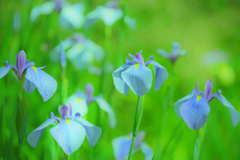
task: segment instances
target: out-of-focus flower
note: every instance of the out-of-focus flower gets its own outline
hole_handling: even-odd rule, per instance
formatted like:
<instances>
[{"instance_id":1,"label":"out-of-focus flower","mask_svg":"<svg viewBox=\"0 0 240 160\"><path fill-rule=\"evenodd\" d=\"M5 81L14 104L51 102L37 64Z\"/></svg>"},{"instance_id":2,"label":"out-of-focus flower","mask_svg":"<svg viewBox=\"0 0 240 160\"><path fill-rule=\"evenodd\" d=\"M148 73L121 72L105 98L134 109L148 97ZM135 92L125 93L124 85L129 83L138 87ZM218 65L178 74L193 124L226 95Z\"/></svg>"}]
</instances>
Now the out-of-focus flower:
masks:
<instances>
[{"instance_id":1,"label":"out-of-focus flower","mask_svg":"<svg viewBox=\"0 0 240 160\"><path fill-rule=\"evenodd\" d=\"M51 118L46 121L36 129L29 134L27 138L28 143L33 147L35 148L36 147L44 129L49 126L52 125L59 124L49 130L51 131L50 132L53 137L57 142L66 154L70 154L74 152L80 147L84 140L86 135L88 140L91 147L95 146L95 145L99 139L102 133L102 129L90 123L82 118L81 119L81 115L79 112L75 113L72 110L71 106L67 107L68 106L63 105L60 112L62 119L61 119L57 117L52 113L51 114ZM74 115L76 116L71 116Z\"/></svg>"},{"instance_id":2,"label":"out-of-focus flower","mask_svg":"<svg viewBox=\"0 0 240 160\"><path fill-rule=\"evenodd\" d=\"M152 84L152 72L147 66L152 63L155 76L155 82L154 89L155 91L159 90L161 86L167 78L168 77L168 73L166 69L161 65L154 61L152 56L150 56L150 60L144 63L144 60L142 55L141 54L142 51L138 52L140 53L136 53L136 56L133 55L129 53L129 56L133 58L133 62L127 56L126 63L127 64L125 64L114 71L112 75L113 75L114 84L117 90L121 93L127 95L129 94L129 87L137 96L142 96L149 92L151 88Z\"/></svg>"},{"instance_id":3,"label":"out-of-focus flower","mask_svg":"<svg viewBox=\"0 0 240 160\"><path fill-rule=\"evenodd\" d=\"M132 133L130 133L130 134L126 136L122 136L114 139L112 143L114 151L114 157L118 160L124 160L128 158L129 153L132 141ZM142 142L142 140L145 136L145 132L140 132L136 138L136 141L134 147L133 153L140 151L142 151L143 152L145 156L145 160L152 160L153 156L153 154L152 150L146 143Z\"/></svg>"},{"instance_id":4,"label":"out-of-focus flower","mask_svg":"<svg viewBox=\"0 0 240 160\"><path fill-rule=\"evenodd\" d=\"M36 68L34 62L30 62L26 59L26 55L24 51L21 51L17 54L16 59L16 67L8 64L8 61L5 62L5 66L3 66L0 70L0 79L4 77L9 71L11 68L14 72L15 77L20 81L24 78L25 78L24 84L23 87L27 93L31 93L35 88L37 88L42 97L44 101L46 101L52 97L55 92L57 88L57 84L56 80L49 75L45 73L45 72L41 70L46 67L44 67Z\"/></svg>"},{"instance_id":5,"label":"out-of-focus flower","mask_svg":"<svg viewBox=\"0 0 240 160\"><path fill-rule=\"evenodd\" d=\"M60 24L64 26L64 27L68 27L71 26L77 29L81 27L84 23L85 19L83 12L84 14L84 5L81 3L72 4L70 3L65 2L65 0L53 0L55 1L50 1L46 2L41 5L34 7L31 12L31 21L34 22L35 22L40 15L48 15L52 13L55 9L58 13L59 11L59 18Z\"/></svg>"},{"instance_id":6,"label":"out-of-focus flower","mask_svg":"<svg viewBox=\"0 0 240 160\"><path fill-rule=\"evenodd\" d=\"M231 103L222 95L222 91L220 90L216 93L211 95L212 87L212 81L208 80L205 86L205 94L201 91L200 93L198 89L198 85L193 89L192 93L181 99L175 103L175 111L177 115L178 116L183 119L188 126L189 128L197 130L203 127L207 121L207 117L210 111L209 103L216 97L217 97L222 104L227 107L228 107L231 117L232 121L232 125L235 127L238 123L240 118L240 114L236 111Z\"/></svg>"},{"instance_id":7,"label":"out-of-focus flower","mask_svg":"<svg viewBox=\"0 0 240 160\"><path fill-rule=\"evenodd\" d=\"M110 127L113 128L116 126L116 120L115 115L113 110L107 102L103 99L102 95L99 95L94 97L93 95L94 87L90 84L89 83L85 85L85 93L81 92L82 91L77 91L77 93L71 96L66 100L66 104L71 104L73 110L79 110L79 111L83 117L88 111L88 107L91 103L96 102L97 102L98 106L104 111L108 113L109 119Z\"/></svg>"},{"instance_id":8,"label":"out-of-focus flower","mask_svg":"<svg viewBox=\"0 0 240 160\"><path fill-rule=\"evenodd\" d=\"M19 31L21 24L21 15L19 10L15 12L13 20L13 28L15 31Z\"/></svg>"},{"instance_id":9,"label":"out-of-focus flower","mask_svg":"<svg viewBox=\"0 0 240 160\"><path fill-rule=\"evenodd\" d=\"M97 22L97 21L102 20L106 26L111 26L117 21L122 18L123 14L123 12L120 8L119 2L117 1L108 1L105 6L99 6L94 10L87 15L86 18L86 22L84 27L87 28L91 26ZM135 29L136 25L136 20L131 18L128 16L126 16L124 20L127 25L132 29Z\"/></svg>"},{"instance_id":10,"label":"out-of-focus flower","mask_svg":"<svg viewBox=\"0 0 240 160\"><path fill-rule=\"evenodd\" d=\"M172 52L171 54L167 52L165 51L167 50L161 49L157 49L157 53L166 58L167 58L174 64L176 60L178 57L187 55L187 51L185 50L179 50L181 49L181 45L180 44L176 42L172 42L172 46L173 46Z\"/></svg>"},{"instance_id":11,"label":"out-of-focus flower","mask_svg":"<svg viewBox=\"0 0 240 160\"><path fill-rule=\"evenodd\" d=\"M96 61L100 61L102 60L105 53L103 49L92 41L86 38L81 34L73 34L75 35L71 38L68 38L63 41L62 42L63 48L66 52L66 56L78 70L82 70L83 69L92 63L96 58ZM52 50L50 56L53 61L58 61L61 50L60 44Z\"/></svg>"}]
</instances>

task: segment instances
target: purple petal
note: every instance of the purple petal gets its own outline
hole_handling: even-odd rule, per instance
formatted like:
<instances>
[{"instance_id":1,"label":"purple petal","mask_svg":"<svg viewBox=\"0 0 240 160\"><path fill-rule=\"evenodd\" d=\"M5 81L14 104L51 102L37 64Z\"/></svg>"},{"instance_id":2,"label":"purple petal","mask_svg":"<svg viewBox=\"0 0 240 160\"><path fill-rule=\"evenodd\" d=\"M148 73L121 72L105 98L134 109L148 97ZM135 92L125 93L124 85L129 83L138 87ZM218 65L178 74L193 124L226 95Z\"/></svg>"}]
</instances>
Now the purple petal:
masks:
<instances>
[{"instance_id":1,"label":"purple petal","mask_svg":"<svg viewBox=\"0 0 240 160\"><path fill-rule=\"evenodd\" d=\"M140 52L136 53L136 58L141 62L139 63L144 64L144 59L141 53L143 51L141 50Z\"/></svg>"},{"instance_id":2,"label":"purple petal","mask_svg":"<svg viewBox=\"0 0 240 160\"><path fill-rule=\"evenodd\" d=\"M60 112L63 120L64 118L67 114L68 110L68 107L65 105L63 105Z\"/></svg>"},{"instance_id":3,"label":"purple petal","mask_svg":"<svg viewBox=\"0 0 240 160\"><path fill-rule=\"evenodd\" d=\"M26 55L24 51L23 50L19 52L16 57L16 65L17 69L21 72L23 70L25 62L26 62Z\"/></svg>"},{"instance_id":4,"label":"purple petal","mask_svg":"<svg viewBox=\"0 0 240 160\"><path fill-rule=\"evenodd\" d=\"M213 85L211 80L209 80L206 82L205 89L205 94L207 101L209 100L211 93L212 89L212 85Z\"/></svg>"},{"instance_id":5,"label":"purple petal","mask_svg":"<svg viewBox=\"0 0 240 160\"><path fill-rule=\"evenodd\" d=\"M92 85L89 83L88 82L85 86L85 90L87 97L88 100L92 97L94 89L93 85Z\"/></svg>"}]
</instances>

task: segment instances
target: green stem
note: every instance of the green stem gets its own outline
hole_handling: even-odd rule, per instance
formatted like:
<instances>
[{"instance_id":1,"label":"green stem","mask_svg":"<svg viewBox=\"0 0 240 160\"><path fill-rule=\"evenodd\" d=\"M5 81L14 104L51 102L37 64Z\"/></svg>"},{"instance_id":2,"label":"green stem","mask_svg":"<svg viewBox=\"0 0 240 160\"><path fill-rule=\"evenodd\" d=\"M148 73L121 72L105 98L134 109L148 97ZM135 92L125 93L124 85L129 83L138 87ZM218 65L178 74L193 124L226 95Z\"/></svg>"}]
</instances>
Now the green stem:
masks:
<instances>
[{"instance_id":1,"label":"green stem","mask_svg":"<svg viewBox=\"0 0 240 160\"><path fill-rule=\"evenodd\" d=\"M22 143L20 143L18 144L17 153L17 160L19 160L20 152Z\"/></svg>"},{"instance_id":2,"label":"green stem","mask_svg":"<svg viewBox=\"0 0 240 160\"><path fill-rule=\"evenodd\" d=\"M65 73L65 68L61 67L61 72L60 81L61 89L60 100L61 104L64 104L66 99L67 99L68 89L68 81L66 77L66 73L65 75L66 71Z\"/></svg>"},{"instance_id":3,"label":"green stem","mask_svg":"<svg viewBox=\"0 0 240 160\"><path fill-rule=\"evenodd\" d=\"M200 141L199 132L197 129L196 134L196 138L194 147L193 160L198 160L199 159L200 151Z\"/></svg>"},{"instance_id":4,"label":"green stem","mask_svg":"<svg viewBox=\"0 0 240 160\"><path fill-rule=\"evenodd\" d=\"M137 106L136 107L135 118L133 130L133 136L130 150L128 160L131 160L132 156L132 153L134 149L135 142L138 132L142 116L144 107L143 102L143 96L138 96Z\"/></svg>"}]
</instances>

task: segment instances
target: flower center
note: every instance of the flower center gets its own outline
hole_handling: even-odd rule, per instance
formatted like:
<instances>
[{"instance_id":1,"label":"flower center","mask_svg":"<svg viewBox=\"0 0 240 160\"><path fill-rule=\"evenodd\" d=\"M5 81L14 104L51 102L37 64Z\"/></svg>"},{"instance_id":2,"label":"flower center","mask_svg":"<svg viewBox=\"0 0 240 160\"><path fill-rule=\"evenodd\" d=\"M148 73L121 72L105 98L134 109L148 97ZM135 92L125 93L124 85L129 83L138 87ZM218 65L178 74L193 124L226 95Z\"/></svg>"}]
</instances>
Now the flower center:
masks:
<instances>
[{"instance_id":1,"label":"flower center","mask_svg":"<svg viewBox=\"0 0 240 160\"><path fill-rule=\"evenodd\" d=\"M66 122L69 124L70 123L70 119L68 118L67 117Z\"/></svg>"},{"instance_id":2,"label":"flower center","mask_svg":"<svg viewBox=\"0 0 240 160\"><path fill-rule=\"evenodd\" d=\"M77 100L78 103L80 103L82 99L82 98L79 97Z\"/></svg>"},{"instance_id":3,"label":"flower center","mask_svg":"<svg viewBox=\"0 0 240 160\"><path fill-rule=\"evenodd\" d=\"M34 69L34 70L37 74L37 70L36 67L32 66L29 66L33 69Z\"/></svg>"},{"instance_id":4,"label":"flower center","mask_svg":"<svg viewBox=\"0 0 240 160\"><path fill-rule=\"evenodd\" d=\"M202 95L198 95L197 98L197 103L202 97Z\"/></svg>"},{"instance_id":5,"label":"flower center","mask_svg":"<svg viewBox=\"0 0 240 160\"><path fill-rule=\"evenodd\" d=\"M135 64L136 69L138 69L138 68L140 64L138 63Z\"/></svg>"}]
</instances>

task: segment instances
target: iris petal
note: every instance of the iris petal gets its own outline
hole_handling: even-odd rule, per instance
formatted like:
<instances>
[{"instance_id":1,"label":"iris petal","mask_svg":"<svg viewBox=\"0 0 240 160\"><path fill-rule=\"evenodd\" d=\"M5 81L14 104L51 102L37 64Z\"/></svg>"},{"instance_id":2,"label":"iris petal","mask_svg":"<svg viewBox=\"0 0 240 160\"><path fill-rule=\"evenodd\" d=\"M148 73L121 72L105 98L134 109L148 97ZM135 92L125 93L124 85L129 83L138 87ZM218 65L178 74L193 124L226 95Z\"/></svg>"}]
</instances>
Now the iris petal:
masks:
<instances>
[{"instance_id":1,"label":"iris petal","mask_svg":"<svg viewBox=\"0 0 240 160\"><path fill-rule=\"evenodd\" d=\"M57 122L57 120L53 118L51 118L46 121L36 129L29 134L27 138L27 142L33 147L35 148L36 147L41 136L44 129L50 125L55 125Z\"/></svg>"},{"instance_id":2,"label":"iris petal","mask_svg":"<svg viewBox=\"0 0 240 160\"><path fill-rule=\"evenodd\" d=\"M209 80L206 82L205 89L205 95L207 100L209 100L211 94L212 88L213 85L211 80Z\"/></svg>"},{"instance_id":3,"label":"iris petal","mask_svg":"<svg viewBox=\"0 0 240 160\"><path fill-rule=\"evenodd\" d=\"M101 109L107 112L109 117L109 119L110 127L113 128L116 126L116 119L115 114L113 110L107 102L101 97L100 97L96 99L96 101Z\"/></svg>"},{"instance_id":4,"label":"iris petal","mask_svg":"<svg viewBox=\"0 0 240 160\"><path fill-rule=\"evenodd\" d=\"M99 9L96 9L87 14L86 19L86 21L84 25L84 28L88 28L95 24L99 19L100 21L100 13Z\"/></svg>"},{"instance_id":5,"label":"iris petal","mask_svg":"<svg viewBox=\"0 0 240 160\"><path fill-rule=\"evenodd\" d=\"M80 147L84 140L86 132L84 128L80 125L74 121L72 120L66 121L68 120L64 119L58 125L51 129L50 128L50 132L51 134L63 150L68 155L72 153L78 149Z\"/></svg>"},{"instance_id":6,"label":"iris petal","mask_svg":"<svg viewBox=\"0 0 240 160\"><path fill-rule=\"evenodd\" d=\"M193 93L191 94L190 94L177 101L174 105L174 109L176 114L177 114L178 117L182 118L181 114L180 113L180 107L182 103L194 97L195 96L197 95Z\"/></svg>"},{"instance_id":7,"label":"iris petal","mask_svg":"<svg viewBox=\"0 0 240 160\"><path fill-rule=\"evenodd\" d=\"M210 111L210 108L206 100L205 99L204 94L201 92L198 96L194 96L194 97L181 103L180 108L180 112L181 116L188 126L189 128L197 130L204 126L207 120L207 117ZM199 95L200 97L200 99L199 100Z\"/></svg>"},{"instance_id":8,"label":"iris petal","mask_svg":"<svg viewBox=\"0 0 240 160\"><path fill-rule=\"evenodd\" d=\"M224 106L228 107L231 117L232 121L232 125L235 127L238 123L240 119L240 115L238 111L236 111L232 104L223 96L219 94L214 94L213 97L215 97L215 95Z\"/></svg>"},{"instance_id":9,"label":"iris petal","mask_svg":"<svg viewBox=\"0 0 240 160\"><path fill-rule=\"evenodd\" d=\"M141 146L140 144L143 154L144 152L145 158L145 160L152 160L153 156L153 152L151 148L145 143L141 143Z\"/></svg>"},{"instance_id":10,"label":"iris petal","mask_svg":"<svg viewBox=\"0 0 240 160\"><path fill-rule=\"evenodd\" d=\"M12 67L8 65L6 66L4 66L0 68L0 79L4 77L9 71Z\"/></svg>"},{"instance_id":11,"label":"iris petal","mask_svg":"<svg viewBox=\"0 0 240 160\"><path fill-rule=\"evenodd\" d=\"M99 6L101 7L96 8L98 9L102 19L105 24L105 25L110 26L112 26L115 22L121 18L123 14L121 10L120 9L116 9L104 7Z\"/></svg>"},{"instance_id":12,"label":"iris petal","mask_svg":"<svg viewBox=\"0 0 240 160\"><path fill-rule=\"evenodd\" d=\"M33 83L27 79L25 79L23 87L28 94L29 94L37 87L33 84L35 83Z\"/></svg>"},{"instance_id":13,"label":"iris petal","mask_svg":"<svg viewBox=\"0 0 240 160\"><path fill-rule=\"evenodd\" d=\"M127 135L129 136L122 136L114 139L112 142L113 147L114 151L114 157L118 160L122 160L128 158L129 153L132 140L132 139L131 135Z\"/></svg>"},{"instance_id":14,"label":"iris petal","mask_svg":"<svg viewBox=\"0 0 240 160\"><path fill-rule=\"evenodd\" d=\"M124 64L124 65L120 67L112 73L113 77L114 84L117 90L121 93L127 95L129 94L129 89L128 85L124 81L122 77L122 73L130 67L130 65Z\"/></svg>"},{"instance_id":15,"label":"iris petal","mask_svg":"<svg viewBox=\"0 0 240 160\"><path fill-rule=\"evenodd\" d=\"M136 95L141 96L145 95L151 88L152 84L152 71L144 65L140 64L137 64L133 65L126 70L122 72L122 78L131 89Z\"/></svg>"},{"instance_id":16,"label":"iris petal","mask_svg":"<svg viewBox=\"0 0 240 160\"><path fill-rule=\"evenodd\" d=\"M91 147L95 146L95 145L98 141L102 134L102 130L101 128L90 123L84 119L82 118L77 118L76 121L77 122L83 126L86 130L87 138Z\"/></svg>"},{"instance_id":17,"label":"iris petal","mask_svg":"<svg viewBox=\"0 0 240 160\"><path fill-rule=\"evenodd\" d=\"M34 7L32 11L31 12L31 20L32 22L36 21L39 16L42 15L47 15L51 13L54 9L55 7L55 3L53 2L46 2L42 4L42 5Z\"/></svg>"},{"instance_id":18,"label":"iris petal","mask_svg":"<svg viewBox=\"0 0 240 160\"><path fill-rule=\"evenodd\" d=\"M85 18L83 14L84 8L83 4L81 3L77 3L73 5L65 4L60 14L61 15L60 19L60 23L62 23L62 25L68 26L68 22L72 26L77 29L80 28L83 24L85 20Z\"/></svg>"},{"instance_id":19,"label":"iris petal","mask_svg":"<svg viewBox=\"0 0 240 160\"><path fill-rule=\"evenodd\" d=\"M39 92L43 98L43 101L46 101L52 97L55 92L57 88L57 84L56 80L49 75L43 71L33 66L31 66L27 68L27 71L25 77L27 79L34 84L37 88Z\"/></svg>"},{"instance_id":20,"label":"iris petal","mask_svg":"<svg viewBox=\"0 0 240 160\"><path fill-rule=\"evenodd\" d=\"M155 91L159 90L162 85L168 77L168 73L165 67L164 67L158 63L154 61L150 61L152 62L148 63L153 65L153 69L156 76L155 77L155 82L154 89Z\"/></svg>"},{"instance_id":21,"label":"iris petal","mask_svg":"<svg viewBox=\"0 0 240 160\"><path fill-rule=\"evenodd\" d=\"M71 104L72 108L72 115L75 115L78 111L81 115L82 116L83 116L87 114L88 112L88 108L87 103L85 99L80 97L75 94L71 96L67 99L65 104L67 104L65 105Z\"/></svg>"}]
</instances>

